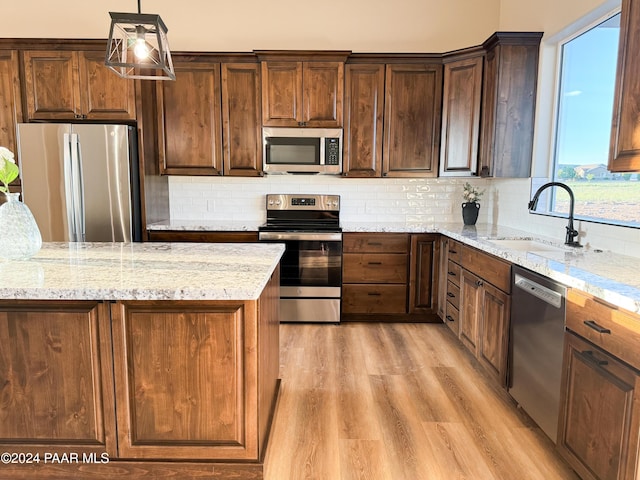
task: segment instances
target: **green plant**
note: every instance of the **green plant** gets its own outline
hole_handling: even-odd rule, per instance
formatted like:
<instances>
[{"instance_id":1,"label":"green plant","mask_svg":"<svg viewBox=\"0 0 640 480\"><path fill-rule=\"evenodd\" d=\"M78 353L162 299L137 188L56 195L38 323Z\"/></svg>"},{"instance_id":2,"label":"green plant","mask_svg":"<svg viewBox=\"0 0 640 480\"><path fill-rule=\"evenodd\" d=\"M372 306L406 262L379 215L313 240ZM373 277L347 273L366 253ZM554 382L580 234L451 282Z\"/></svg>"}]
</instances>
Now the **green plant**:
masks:
<instances>
[{"instance_id":1,"label":"green plant","mask_svg":"<svg viewBox=\"0 0 640 480\"><path fill-rule=\"evenodd\" d=\"M3 182L0 186L0 192L9 193L9 184L19 176L19 169L15 163L14 155L11 151L4 147L0 147L0 182Z\"/></svg>"}]
</instances>

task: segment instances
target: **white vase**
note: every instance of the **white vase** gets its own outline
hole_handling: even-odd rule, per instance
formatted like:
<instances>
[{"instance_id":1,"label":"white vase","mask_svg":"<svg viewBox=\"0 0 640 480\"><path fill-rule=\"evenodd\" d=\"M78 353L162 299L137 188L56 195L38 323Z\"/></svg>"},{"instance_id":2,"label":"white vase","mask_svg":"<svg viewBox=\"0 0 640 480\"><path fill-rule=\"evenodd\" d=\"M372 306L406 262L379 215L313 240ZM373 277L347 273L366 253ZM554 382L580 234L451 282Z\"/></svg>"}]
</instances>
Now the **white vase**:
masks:
<instances>
[{"instance_id":1,"label":"white vase","mask_svg":"<svg viewBox=\"0 0 640 480\"><path fill-rule=\"evenodd\" d=\"M7 201L0 206L0 257L9 260L25 260L30 258L36 254L40 249L42 245L42 238L36 222L31 212L27 206L19 200L19 193L5 193Z\"/></svg>"}]
</instances>

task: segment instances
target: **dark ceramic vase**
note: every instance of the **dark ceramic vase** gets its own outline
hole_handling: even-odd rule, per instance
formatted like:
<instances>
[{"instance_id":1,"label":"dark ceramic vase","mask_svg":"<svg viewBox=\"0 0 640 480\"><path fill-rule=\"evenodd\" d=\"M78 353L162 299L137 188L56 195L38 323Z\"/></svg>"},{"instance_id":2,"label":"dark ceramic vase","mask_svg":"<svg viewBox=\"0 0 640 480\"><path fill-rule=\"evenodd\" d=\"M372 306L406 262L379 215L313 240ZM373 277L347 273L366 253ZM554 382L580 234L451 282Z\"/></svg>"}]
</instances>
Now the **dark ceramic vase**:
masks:
<instances>
[{"instance_id":1,"label":"dark ceramic vase","mask_svg":"<svg viewBox=\"0 0 640 480\"><path fill-rule=\"evenodd\" d=\"M478 216L480 207L480 204L475 202L466 202L462 204L462 211L463 221L465 225L475 225L477 221Z\"/></svg>"}]
</instances>

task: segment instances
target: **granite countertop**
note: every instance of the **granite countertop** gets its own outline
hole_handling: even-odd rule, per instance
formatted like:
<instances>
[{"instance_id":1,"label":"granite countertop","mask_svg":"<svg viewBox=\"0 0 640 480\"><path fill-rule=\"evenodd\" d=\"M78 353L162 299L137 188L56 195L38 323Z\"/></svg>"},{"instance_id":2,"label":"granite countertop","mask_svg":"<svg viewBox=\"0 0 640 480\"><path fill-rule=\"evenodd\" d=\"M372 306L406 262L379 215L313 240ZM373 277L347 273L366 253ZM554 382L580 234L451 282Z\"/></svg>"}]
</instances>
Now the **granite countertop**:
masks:
<instances>
[{"instance_id":1,"label":"granite countertop","mask_svg":"<svg viewBox=\"0 0 640 480\"><path fill-rule=\"evenodd\" d=\"M241 231L258 231L259 226L265 222L250 222L231 220L190 221L192 220L170 221L167 220L147 225L147 230L158 231L216 231L220 232Z\"/></svg>"},{"instance_id":2,"label":"granite countertop","mask_svg":"<svg viewBox=\"0 0 640 480\"><path fill-rule=\"evenodd\" d=\"M546 276L567 286L579 289L614 305L636 313L640 312L640 258L589 248L576 248L564 246L562 241L507 227L488 224L479 224L475 226L466 226L461 223L439 224L402 227L402 224L382 224L351 223L343 226L343 230L349 232L386 232L439 233ZM503 245L495 245L492 241L501 239L532 239L555 248L546 251L514 249Z\"/></svg>"},{"instance_id":3,"label":"granite countertop","mask_svg":"<svg viewBox=\"0 0 640 480\"><path fill-rule=\"evenodd\" d=\"M459 241L551 278L569 287L574 287L612 304L639 314L640 311L640 258L586 248L576 249L564 246L560 238L551 239L529 232L508 227L489 224L479 224L471 227L458 223L408 224L401 222L372 223L342 221L343 232L440 233ZM257 230L258 226L250 223L220 220L209 222L194 221L184 222L161 222L148 228L159 230L240 231ZM501 239L533 239L557 247L556 251L527 251L494 244L490 241Z\"/></svg>"},{"instance_id":4,"label":"granite countertop","mask_svg":"<svg viewBox=\"0 0 640 480\"><path fill-rule=\"evenodd\" d=\"M259 297L284 252L284 245L268 243L233 244L152 243L45 243L36 256L26 261L0 261L0 299L93 300L255 300Z\"/></svg>"}]
</instances>

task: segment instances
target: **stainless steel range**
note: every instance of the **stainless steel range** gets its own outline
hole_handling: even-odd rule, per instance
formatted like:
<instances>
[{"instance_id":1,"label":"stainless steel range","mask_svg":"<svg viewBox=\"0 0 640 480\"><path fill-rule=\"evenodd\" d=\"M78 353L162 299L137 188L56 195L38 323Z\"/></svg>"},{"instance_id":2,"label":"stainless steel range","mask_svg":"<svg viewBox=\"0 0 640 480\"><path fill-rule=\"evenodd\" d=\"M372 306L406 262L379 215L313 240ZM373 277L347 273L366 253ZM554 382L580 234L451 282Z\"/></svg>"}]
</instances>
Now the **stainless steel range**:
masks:
<instances>
[{"instance_id":1,"label":"stainless steel range","mask_svg":"<svg viewBox=\"0 0 640 480\"><path fill-rule=\"evenodd\" d=\"M342 264L342 233L339 220L340 206L340 197L336 195L314 195L308 194L280 195L268 194L266 198L267 223L259 228L259 241L284 243L286 248L281 261L281 290L280 313L282 322L313 322L336 323L340 321L341 282Z\"/></svg>"}]
</instances>

